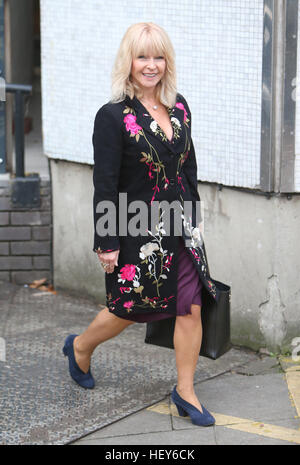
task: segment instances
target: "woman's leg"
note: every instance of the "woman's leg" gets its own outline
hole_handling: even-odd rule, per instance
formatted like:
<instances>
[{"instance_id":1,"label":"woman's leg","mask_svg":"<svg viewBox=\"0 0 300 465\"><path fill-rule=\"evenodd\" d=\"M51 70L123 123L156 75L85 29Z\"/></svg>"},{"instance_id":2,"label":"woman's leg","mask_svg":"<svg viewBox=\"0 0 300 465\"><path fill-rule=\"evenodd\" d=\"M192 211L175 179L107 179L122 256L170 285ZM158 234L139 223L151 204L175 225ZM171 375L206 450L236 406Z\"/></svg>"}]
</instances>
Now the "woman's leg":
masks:
<instances>
[{"instance_id":1,"label":"woman's leg","mask_svg":"<svg viewBox=\"0 0 300 465\"><path fill-rule=\"evenodd\" d=\"M99 344L121 333L125 328L134 323L134 321L127 320L116 316L110 312L106 306L103 310L101 310L85 331L74 339L74 353L76 361L80 368L87 373L90 365L90 360L93 352Z\"/></svg>"},{"instance_id":2,"label":"woman's leg","mask_svg":"<svg viewBox=\"0 0 300 465\"><path fill-rule=\"evenodd\" d=\"M176 389L178 393L182 398L196 407L202 412L202 408L194 390L194 375L200 351L202 339L202 332L201 309L200 305L191 304L191 315L177 316L176 319L174 334L174 339L173 339L176 357L176 362L178 379Z\"/></svg>"}]
</instances>

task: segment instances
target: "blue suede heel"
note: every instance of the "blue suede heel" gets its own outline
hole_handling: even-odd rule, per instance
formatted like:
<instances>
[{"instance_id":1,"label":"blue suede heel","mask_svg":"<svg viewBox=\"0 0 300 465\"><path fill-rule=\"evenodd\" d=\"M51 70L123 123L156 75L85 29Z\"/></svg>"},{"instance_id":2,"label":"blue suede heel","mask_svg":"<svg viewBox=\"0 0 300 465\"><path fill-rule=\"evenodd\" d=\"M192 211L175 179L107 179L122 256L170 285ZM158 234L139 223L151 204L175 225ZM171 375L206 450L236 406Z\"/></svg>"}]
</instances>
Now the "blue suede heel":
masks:
<instances>
[{"instance_id":1,"label":"blue suede heel","mask_svg":"<svg viewBox=\"0 0 300 465\"><path fill-rule=\"evenodd\" d=\"M90 369L89 369L88 373L84 373L80 368L76 362L74 354L73 342L77 334L71 334L66 338L65 343L63 349L63 355L68 356L69 362L69 369L70 375L74 381L76 381L80 386L85 388L90 389L94 388L95 383L92 375Z\"/></svg>"},{"instance_id":2,"label":"blue suede heel","mask_svg":"<svg viewBox=\"0 0 300 465\"><path fill-rule=\"evenodd\" d=\"M188 416L188 412L187 414L186 412L183 408L176 404L175 404L177 408L178 412L179 415L183 417L184 417Z\"/></svg>"},{"instance_id":3,"label":"blue suede heel","mask_svg":"<svg viewBox=\"0 0 300 465\"><path fill-rule=\"evenodd\" d=\"M175 385L171 395L172 402L176 405L178 412L180 416L187 416L189 415L193 424L201 426L209 426L215 424L215 419L201 403L203 414L194 406L188 402L183 399L178 393Z\"/></svg>"}]
</instances>

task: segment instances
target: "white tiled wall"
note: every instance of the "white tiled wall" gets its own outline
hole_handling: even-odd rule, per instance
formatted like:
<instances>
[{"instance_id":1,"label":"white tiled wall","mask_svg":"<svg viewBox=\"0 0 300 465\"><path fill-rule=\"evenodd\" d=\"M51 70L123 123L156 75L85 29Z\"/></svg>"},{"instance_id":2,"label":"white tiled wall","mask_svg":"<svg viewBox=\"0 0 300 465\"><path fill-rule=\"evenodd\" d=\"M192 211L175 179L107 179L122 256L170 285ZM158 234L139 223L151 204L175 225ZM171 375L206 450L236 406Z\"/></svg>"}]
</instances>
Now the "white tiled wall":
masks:
<instances>
[{"instance_id":1,"label":"white tiled wall","mask_svg":"<svg viewBox=\"0 0 300 465\"><path fill-rule=\"evenodd\" d=\"M300 7L298 10L298 36L297 59L297 76L295 82L295 89L294 94L296 101L296 107L295 130L295 166L294 177L295 191L300 192L300 103L299 105L300 97L300 50L299 41L300 35L299 37L300 23Z\"/></svg>"},{"instance_id":2,"label":"white tiled wall","mask_svg":"<svg viewBox=\"0 0 300 465\"><path fill-rule=\"evenodd\" d=\"M128 0L41 0L43 130L45 153L52 157L86 163L93 163L91 136L94 117L98 108L110 99L110 73L121 38L129 25L142 21L153 21L165 27L175 47L178 77L178 89L188 100L193 116L193 133L198 163L198 179L238 186L253 187L259 184L260 171L261 76L263 32L263 0L150 0L146 1Z\"/></svg>"}]
</instances>

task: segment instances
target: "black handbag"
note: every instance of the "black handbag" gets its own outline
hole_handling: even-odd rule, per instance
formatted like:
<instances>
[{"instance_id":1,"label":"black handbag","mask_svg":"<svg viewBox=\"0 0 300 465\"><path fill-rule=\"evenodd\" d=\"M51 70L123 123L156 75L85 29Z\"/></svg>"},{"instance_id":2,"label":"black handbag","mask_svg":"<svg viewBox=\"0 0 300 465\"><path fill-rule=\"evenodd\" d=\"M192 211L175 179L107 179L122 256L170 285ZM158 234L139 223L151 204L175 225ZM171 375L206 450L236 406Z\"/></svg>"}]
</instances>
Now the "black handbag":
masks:
<instances>
[{"instance_id":1,"label":"black handbag","mask_svg":"<svg viewBox=\"0 0 300 465\"><path fill-rule=\"evenodd\" d=\"M202 292L202 304L201 313L203 333L200 355L215 360L225 353L231 348L230 333L230 310L231 290L230 286L211 278L214 283L220 291L219 299L217 303L207 292ZM171 317L166 319L147 323L145 342L151 344L174 349L173 339L176 317Z\"/></svg>"}]
</instances>

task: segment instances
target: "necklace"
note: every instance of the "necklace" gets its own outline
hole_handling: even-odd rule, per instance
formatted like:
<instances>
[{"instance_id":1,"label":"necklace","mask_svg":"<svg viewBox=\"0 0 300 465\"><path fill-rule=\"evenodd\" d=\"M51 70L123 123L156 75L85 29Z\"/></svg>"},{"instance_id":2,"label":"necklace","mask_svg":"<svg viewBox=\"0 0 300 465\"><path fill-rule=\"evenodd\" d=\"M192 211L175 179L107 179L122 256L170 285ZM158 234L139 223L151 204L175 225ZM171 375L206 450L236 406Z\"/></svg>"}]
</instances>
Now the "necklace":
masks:
<instances>
[{"instance_id":1,"label":"necklace","mask_svg":"<svg viewBox=\"0 0 300 465\"><path fill-rule=\"evenodd\" d=\"M157 110L158 109L158 105L146 104L148 103L144 102L145 104L151 106L151 107L153 110ZM142 102L144 101L142 100L141 100Z\"/></svg>"}]
</instances>

